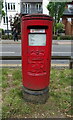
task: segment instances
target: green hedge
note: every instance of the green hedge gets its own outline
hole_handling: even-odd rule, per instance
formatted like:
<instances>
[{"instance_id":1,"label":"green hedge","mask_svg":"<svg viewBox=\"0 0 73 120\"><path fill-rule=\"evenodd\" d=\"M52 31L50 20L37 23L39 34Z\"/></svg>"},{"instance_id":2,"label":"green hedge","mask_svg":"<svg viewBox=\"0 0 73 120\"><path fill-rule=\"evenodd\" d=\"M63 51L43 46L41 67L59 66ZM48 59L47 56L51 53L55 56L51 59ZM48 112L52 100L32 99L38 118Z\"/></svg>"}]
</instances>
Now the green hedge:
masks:
<instances>
[{"instance_id":1,"label":"green hedge","mask_svg":"<svg viewBox=\"0 0 73 120\"><path fill-rule=\"evenodd\" d=\"M52 39L57 40L57 36L56 35L52 37L54 38Z\"/></svg>"},{"instance_id":2,"label":"green hedge","mask_svg":"<svg viewBox=\"0 0 73 120\"><path fill-rule=\"evenodd\" d=\"M60 39L67 40L73 40L73 36L66 35L68 36L60 36Z\"/></svg>"},{"instance_id":3,"label":"green hedge","mask_svg":"<svg viewBox=\"0 0 73 120\"><path fill-rule=\"evenodd\" d=\"M1 38L5 40L7 40L8 39L8 35L2 35L2 37ZM13 36L11 35L9 35L9 39L11 40L13 39ZM21 39L21 35L18 35L18 39Z\"/></svg>"},{"instance_id":4,"label":"green hedge","mask_svg":"<svg viewBox=\"0 0 73 120\"><path fill-rule=\"evenodd\" d=\"M2 35L2 39L8 40L6 39L8 39L8 35ZM10 40L14 38L13 37L12 35L9 35L9 38Z\"/></svg>"},{"instance_id":5,"label":"green hedge","mask_svg":"<svg viewBox=\"0 0 73 120\"><path fill-rule=\"evenodd\" d=\"M53 35L53 40L73 40L73 36L65 35L67 36L59 36L55 35L54 37ZM6 39L8 39L8 35L2 35L2 39L8 40ZM13 38L13 36L11 35L9 35L9 39L12 40ZM18 35L18 39L21 39L21 35Z\"/></svg>"},{"instance_id":6,"label":"green hedge","mask_svg":"<svg viewBox=\"0 0 73 120\"><path fill-rule=\"evenodd\" d=\"M4 30L0 28L0 30L2 33L3 36L4 34Z\"/></svg>"},{"instance_id":7,"label":"green hedge","mask_svg":"<svg viewBox=\"0 0 73 120\"><path fill-rule=\"evenodd\" d=\"M54 41L55 40L58 40L59 37L59 40L73 40L73 36L68 35L62 36L58 36L57 35L53 36Z\"/></svg>"}]
</instances>

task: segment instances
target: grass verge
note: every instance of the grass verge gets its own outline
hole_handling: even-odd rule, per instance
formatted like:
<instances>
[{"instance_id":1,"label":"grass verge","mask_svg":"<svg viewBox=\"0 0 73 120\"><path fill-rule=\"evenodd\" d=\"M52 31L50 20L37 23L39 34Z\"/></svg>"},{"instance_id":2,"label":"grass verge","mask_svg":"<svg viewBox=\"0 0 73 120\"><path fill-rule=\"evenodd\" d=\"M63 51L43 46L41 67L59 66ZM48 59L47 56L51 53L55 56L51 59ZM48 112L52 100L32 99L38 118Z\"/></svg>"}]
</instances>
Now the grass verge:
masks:
<instances>
[{"instance_id":1,"label":"grass verge","mask_svg":"<svg viewBox=\"0 0 73 120\"><path fill-rule=\"evenodd\" d=\"M2 71L2 91L3 97L2 114L2 118L59 118L72 117L71 98L71 83L72 75L71 70L67 69L51 69L50 80L50 87L49 85L50 90L49 93L50 95L46 103L44 104L34 104L25 102L25 99L24 101L21 87L22 89L22 79L21 68L13 68L15 69L9 68L3 68Z\"/></svg>"}]
</instances>

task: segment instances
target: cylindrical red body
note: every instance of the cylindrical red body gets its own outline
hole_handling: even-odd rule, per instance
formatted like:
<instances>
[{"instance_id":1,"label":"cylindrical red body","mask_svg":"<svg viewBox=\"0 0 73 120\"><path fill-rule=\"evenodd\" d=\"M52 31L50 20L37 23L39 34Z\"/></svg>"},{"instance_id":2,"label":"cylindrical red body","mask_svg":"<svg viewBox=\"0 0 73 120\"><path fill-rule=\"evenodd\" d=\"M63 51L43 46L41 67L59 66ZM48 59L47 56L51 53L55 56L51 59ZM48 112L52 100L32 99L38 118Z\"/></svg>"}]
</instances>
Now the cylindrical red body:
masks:
<instances>
[{"instance_id":1,"label":"cylindrical red body","mask_svg":"<svg viewBox=\"0 0 73 120\"><path fill-rule=\"evenodd\" d=\"M53 21L52 18L46 15L40 14L41 15L35 14L37 15L27 15L22 17L22 24L21 22L22 26L21 25L22 33L22 72L23 86L28 89L33 90L41 90L46 88L47 87L48 87L50 79L50 70L51 58L51 54L52 38L52 25Z\"/></svg>"}]
</instances>

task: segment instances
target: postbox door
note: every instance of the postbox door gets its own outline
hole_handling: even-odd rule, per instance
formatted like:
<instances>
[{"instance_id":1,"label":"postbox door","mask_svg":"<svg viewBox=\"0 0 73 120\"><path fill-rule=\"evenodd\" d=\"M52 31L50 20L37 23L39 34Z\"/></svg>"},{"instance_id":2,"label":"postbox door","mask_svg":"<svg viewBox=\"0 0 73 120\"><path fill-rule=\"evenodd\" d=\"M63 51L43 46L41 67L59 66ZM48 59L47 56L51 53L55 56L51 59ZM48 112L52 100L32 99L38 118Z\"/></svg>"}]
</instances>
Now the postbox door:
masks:
<instances>
[{"instance_id":1,"label":"postbox door","mask_svg":"<svg viewBox=\"0 0 73 120\"><path fill-rule=\"evenodd\" d=\"M28 35L28 73L29 75L38 76L45 75L47 71L46 56L46 36L45 29L30 29L30 33Z\"/></svg>"}]
</instances>

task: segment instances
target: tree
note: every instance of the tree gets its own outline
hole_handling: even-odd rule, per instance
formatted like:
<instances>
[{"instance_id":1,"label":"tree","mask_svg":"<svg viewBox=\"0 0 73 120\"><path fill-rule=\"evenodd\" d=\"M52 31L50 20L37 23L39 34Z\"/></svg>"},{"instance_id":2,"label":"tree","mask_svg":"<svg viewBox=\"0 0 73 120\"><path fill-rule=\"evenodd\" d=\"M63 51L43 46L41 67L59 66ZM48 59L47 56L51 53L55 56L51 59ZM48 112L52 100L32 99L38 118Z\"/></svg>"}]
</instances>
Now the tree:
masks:
<instances>
[{"instance_id":1,"label":"tree","mask_svg":"<svg viewBox=\"0 0 73 120\"><path fill-rule=\"evenodd\" d=\"M3 0L0 0L0 15L1 17L5 16L5 13L3 9Z\"/></svg>"},{"instance_id":2,"label":"tree","mask_svg":"<svg viewBox=\"0 0 73 120\"><path fill-rule=\"evenodd\" d=\"M54 35L56 32L56 24L60 22L60 18L61 18L65 9L66 3L67 2L49 2L49 5L48 3L47 8L49 11L50 17L51 15L54 19Z\"/></svg>"},{"instance_id":3,"label":"tree","mask_svg":"<svg viewBox=\"0 0 73 120\"><path fill-rule=\"evenodd\" d=\"M0 22L1 24L1 20L4 15L5 17L5 13L3 9L3 0L0 0ZM3 34L4 34L4 30L0 28L0 33Z\"/></svg>"}]
</instances>

